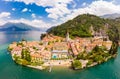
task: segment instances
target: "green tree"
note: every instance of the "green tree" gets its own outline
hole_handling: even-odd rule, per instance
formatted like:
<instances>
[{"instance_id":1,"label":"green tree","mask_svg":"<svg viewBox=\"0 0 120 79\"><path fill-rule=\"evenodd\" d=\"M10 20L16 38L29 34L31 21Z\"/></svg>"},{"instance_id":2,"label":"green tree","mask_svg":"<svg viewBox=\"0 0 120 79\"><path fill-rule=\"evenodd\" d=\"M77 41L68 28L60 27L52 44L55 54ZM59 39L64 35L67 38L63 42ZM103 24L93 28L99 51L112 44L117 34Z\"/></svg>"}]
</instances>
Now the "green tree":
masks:
<instances>
[{"instance_id":1,"label":"green tree","mask_svg":"<svg viewBox=\"0 0 120 79\"><path fill-rule=\"evenodd\" d=\"M82 52L81 52L77 55L77 59L85 59L83 60L87 59L88 56L87 55L86 51Z\"/></svg>"},{"instance_id":2,"label":"green tree","mask_svg":"<svg viewBox=\"0 0 120 79\"><path fill-rule=\"evenodd\" d=\"M119 35L120 30L119 32L120 27L115 25L113 26L111 26L108 32L109 38L112 42L112 44L111 48L109 52L111 54L116 54L118 50L119 45L120 33Z\"/></svg>"},{"instance_id":3,"label":"green tree","mask_svg":"<svg viewBox=\"0 0 120 79\"><path fill-rule=\"evenodd\" d=\"M46 35L47 34L41 34L40 39L42 40Z\"/></svg>"},{"instance_id":4,"label":"green tree","mask_svg":"<svg viewBox=\"0 0 120 79\"><path fill-rule=\"evenodd\" d=\"M26 60L30 62L31 60L30 52L26 49L23 49L21 54L21 58Z\"/></svg>"},{"instance_id":5,"label":"green tree","mask_svg":"<svg viewBox=\"0 0 120 79\"><path fill-rule=\"evenodd\" d=\"M81 69L82 67L82 65L80 61L78 60L74 60L72 63L72 67L75 69Z\"/></svg>"},{"instance_id":6,"label":"green tree","mask_svg":"<svg viewBox=\"0 0 120 79\"><path fill-rule=\"evenodd\" d=\"M87 66L91 65L92 63L93 65L93 60L88 60Z\"/></svg>"},{"instance_id":7,"label":"green tree","mask_svg":"<svg viewBox=\"0 0 120 79\"><path fill-rule=\"evenodd\" d=\"M25 55L25 50L23 49L22 48L21 57L23 60L25 58L24 53Z\"/></svg>"},{"instance_id":8,"label":"green tree","mask_svg":"<svg viewBox=\"0 0 120 79\"><path fill-rule=\"evenodd\" d=\"M20 62L22 62L22 66L23 64L24 66L29 64L30 63L26 60L24 59Z\"/></svg>"}]
</instances>

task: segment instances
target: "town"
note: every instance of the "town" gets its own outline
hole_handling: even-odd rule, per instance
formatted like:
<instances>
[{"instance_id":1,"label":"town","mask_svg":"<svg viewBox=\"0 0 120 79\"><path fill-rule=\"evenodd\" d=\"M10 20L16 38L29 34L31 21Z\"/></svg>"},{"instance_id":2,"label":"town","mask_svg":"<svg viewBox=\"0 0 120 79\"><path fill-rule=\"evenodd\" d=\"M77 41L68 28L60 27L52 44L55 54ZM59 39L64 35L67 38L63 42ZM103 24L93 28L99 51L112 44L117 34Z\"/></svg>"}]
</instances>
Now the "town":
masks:
<instances>
[{"instance_id":1,"label":"town","mask_svg":"<svg viewBox=\"0 0 120 79\"><path fill-rule=\"evenodd\" d=\"M40 41L29 41L23 40L19 42L13 42L13 43L9 45L8 49L10 52L12 56L13 60L14 60L19 64L28 66L34 68L41 69L45 69L46 67L57 66L64 66L71 67L72 63L73 65L77 62L75 62L76 58L81 64L80 68L84 68L88 66L88 67L93 66L99 63L101 63L102 62L98 59L99 58L101 57L97 57L98 56L104 56L100 59L105 58L105 61L108 61L106 60L112 57L108 54L109 49L110 50L112 43L109 39L107 35L103 35L99 32L93 32L92 30L93 37L89 37L85 38L77 37L73 39L70 38L69 33L69 32L66 33L66 37L65 38L57 36L50 34L46 34L46 36ZM96 59L96 60L92 60L95 56L93 54L89 55L90 52L97 47L104 47L104 51L105 53L101 55L101 54L96 56ZM87 57L86 59L84 56L85 54ZM87 53L89 56L89 57L86 55ZM97 59L100 61L97 62ZM94 57L91 56L93 55ZM78 68L79 70L79 67Z\"/></svg>"}]
</instances>

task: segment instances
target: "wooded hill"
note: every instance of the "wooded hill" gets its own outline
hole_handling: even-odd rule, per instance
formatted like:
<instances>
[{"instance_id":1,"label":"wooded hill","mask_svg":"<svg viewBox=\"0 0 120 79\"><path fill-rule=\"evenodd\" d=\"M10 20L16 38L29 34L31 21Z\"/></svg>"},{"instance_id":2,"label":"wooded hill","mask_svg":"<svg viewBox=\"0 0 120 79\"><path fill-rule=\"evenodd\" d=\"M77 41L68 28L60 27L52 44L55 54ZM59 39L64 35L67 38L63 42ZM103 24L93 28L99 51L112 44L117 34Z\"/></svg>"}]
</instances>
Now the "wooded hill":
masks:
<instances>
[{"instance_id":1,"label":"wooded hill","mask_svg":"<svg viewBox=\"0 0 120 79\"><path fill-rule=\"evenodd\" d=\"M77 36L80 37L91 37L92 35L90 28L91 27L93 27L93 29L95 32L99 32L101 31L105 33L108 33L108 28L113 27L115 26L120 27L120 22L119 18L117 19L107 19L101 18L97 16L88 14L82 14L84 15L80 15L71 20L68 21L62 24L51 28L46 31L50 34L51 34L59 36L65 37L67 30L69 33L71 38L73 38Z\"/></svg>"}]
</instances>

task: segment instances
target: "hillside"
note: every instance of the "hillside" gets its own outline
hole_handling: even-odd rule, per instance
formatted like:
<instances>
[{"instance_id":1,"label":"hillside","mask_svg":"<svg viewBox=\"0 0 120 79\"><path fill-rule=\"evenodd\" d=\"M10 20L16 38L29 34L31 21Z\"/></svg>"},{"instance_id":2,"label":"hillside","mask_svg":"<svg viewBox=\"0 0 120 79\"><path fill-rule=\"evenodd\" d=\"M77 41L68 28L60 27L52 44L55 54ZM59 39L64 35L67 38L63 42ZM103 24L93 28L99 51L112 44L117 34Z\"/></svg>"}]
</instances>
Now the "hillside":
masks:
<instances>
[{"instance_id":1,"label":"hillside","mask_svg":"<svg viewBox=\"0 0 120 79\"><path fill-rule=\"evenodd\" d=\"M41 29L36 28L26 24L22 23L7 23L1 26L0 27L0 31L39 31Z\"/></svg>"},{"instance_id":2,"label":"hillside","mask_svg":"<svg viewBox=\"0 0 120 79\"><path fill-rule=\"evenodd\" d=\"M93 30L97 32L101 31L103 31L101 32L106 31L106 29L109 25L109 21L107 20L94 15L86 14L82 14L84 15L80 15L71 20L68 21L62 24L55 27L53 27L47 30L48 33L52 33L52 34L64 37L65 36L67 31L69 31L71 37L79 36L80 37L91 37L92 35L90 28L91 27L93 27Z\"/></svg>"}]
</instances>

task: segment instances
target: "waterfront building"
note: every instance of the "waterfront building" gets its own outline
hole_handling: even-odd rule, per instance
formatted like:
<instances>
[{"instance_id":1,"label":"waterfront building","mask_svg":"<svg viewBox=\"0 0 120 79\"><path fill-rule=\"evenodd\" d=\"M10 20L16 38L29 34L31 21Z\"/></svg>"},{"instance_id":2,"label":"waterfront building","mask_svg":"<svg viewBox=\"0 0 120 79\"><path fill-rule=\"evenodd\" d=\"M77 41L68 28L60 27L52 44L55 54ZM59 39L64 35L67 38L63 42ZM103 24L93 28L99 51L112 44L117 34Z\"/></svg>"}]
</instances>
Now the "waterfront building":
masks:
<instances>
[{"instance_id":1,"label":"waterfront building","mask_svg":"<svg viewBox=\"0 0 120 79\"><path fill-rule=\"evenodd\" d=\"M52 50L52 58L67 58L68 56L68 46L66 42L59 42L61 43L57 42L55 43L54 44Z\"/></svg>"},{"instance_id":2,"label":"waterfront building","mask_svg":"<svg viewBox=\"0 0 120 79\"><path fill-rule=\"evenodd\" d=\"M32 60L30 61L34 62L38 62L46 60L50 60L51 58L51 52L50 51L42 50L44 51L37 50L39 51L35 51L33 54L31 51L31 58Z\"/></svg>"},{"instance_id":3,"label":"waterfront building","mask_svg":"<svg viewBox=\"0 0 120 79\"><path fill-rule=\"evenodd\" d=\"M30 54L31 56L31 62L38 62L42 61L42 56L38 53L32 53Z\"/></svg>"}]
</instances>

